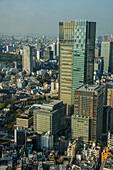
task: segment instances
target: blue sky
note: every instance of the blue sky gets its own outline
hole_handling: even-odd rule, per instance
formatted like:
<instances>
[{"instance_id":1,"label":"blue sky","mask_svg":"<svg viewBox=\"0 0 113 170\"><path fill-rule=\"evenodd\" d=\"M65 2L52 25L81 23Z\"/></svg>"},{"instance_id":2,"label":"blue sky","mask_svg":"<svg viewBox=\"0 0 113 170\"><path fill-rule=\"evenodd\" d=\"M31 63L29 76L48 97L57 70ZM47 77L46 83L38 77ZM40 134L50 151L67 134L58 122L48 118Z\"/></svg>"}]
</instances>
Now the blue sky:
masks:
<instances>
[{"instance_id":1,"label":"blue sky","mask_svg":"<svg viewBox=\"0 0 113 170\"><path fill-rule=\"evenodd\" d=\"M12 33L27 33L25 34L31 33L31 34L35 33L39 35L58 35L58 26L60 21L72 21L76 19L86 19L90 21L96 21L97 23L97 35L104 35L113 34L113 9L112 11L113 4L113 0L0 0L0 32L7 33L5 32Z\"/></svg>"}]
</instances>

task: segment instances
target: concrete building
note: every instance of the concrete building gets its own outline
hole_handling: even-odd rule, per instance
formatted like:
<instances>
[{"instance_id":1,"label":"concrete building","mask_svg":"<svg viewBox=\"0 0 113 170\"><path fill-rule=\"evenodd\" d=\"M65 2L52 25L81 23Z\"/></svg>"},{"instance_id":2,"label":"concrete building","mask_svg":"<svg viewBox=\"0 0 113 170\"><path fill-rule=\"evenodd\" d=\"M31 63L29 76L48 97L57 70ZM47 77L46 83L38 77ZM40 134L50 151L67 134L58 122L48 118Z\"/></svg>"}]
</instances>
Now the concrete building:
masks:
<instances>
[{"instance_id":1,"label":"concrete building","mask_svg":"<svg viewBox=\"0 0 113 170\"><path fill-rule=\"evenodd\" d=\"M22 113L24 114L20 114L22 115L16 118L16 127L22 126L23 127L26 129L30 128L33 124L33 116L25 113Z\"/></svg>"},{"instance_id":2,"label":"concrete building","mask_svg":"<svg viewBox=\"0 0 113 170\"><path fill-rule=\"evenodd\" d=\"M73 142L72 144L70 140L67 148L67 156L72 157L70 158L75 158L76 156L76 154L80 147L80 140L79 139L74 141Z\"/></svg>"},{"instance_id":3,"label":"concrete building","mask_svg":"<svg viewBox=\"0 0 113 170\"><path fill-rule=\"evenodd\" d=\"M64 101L62 102L67 103L67 113L73 113L73 108L71 112L71 108L74 104L74 90L80 86L84 84L93 84L94 64L95 39L96 25L96 23L94 22L89 22L85 20L74 20L76 21L66 22L60 22L59 25L59 99Z\"/></svg>"},{"instance_id":4,"label":"concrete building","mask_svg":"<svg viewBox=\"0 0 113 170\"><path fill-rule=\"evenodd\" d=\"M107 145L109 149L113 149L113 134L110 133L110 131L108 132Z\"/></svg>"},{"instance_id":5,"label":"concrete building","mask_svg":"<svg viewBox=\"0 0 113 170\"><path fill-rule=\"evenodd\" d=\"M107 105L112 107L113 109L113 88L109 88L108 90L107 97Z\"/></svg>"},{"instance_id":6,"label":"concrete building","mask_svg":"<svg viewBox=\"0 0 113 170\"><path fill-rule=\"evenodd\" d=\"M40 52L40 50L37 50L37 56L36 57L38 61L39 61L41 57Z\"/></svg>"},{"instance_id":7,"label":"concrete building","mask_svg":"<svg viewBox=\"0 0 113 170\"><path fill-rule=\"evenodd\" d=\"M21 89L25 88L25 80L21 78L20 78L16 80L17 82L17 87Z\"/></svg>"},{"instance_id":8,"label":"concrete building","mask_svg":"<svg viewBox=\"0 0 113 170\"><path fill-rule=\"evenodd\" d=\"M34 48L35 47L26 46L22 47L24 48L24 52L22 60L22 63L23 71L26 71L29 75L32 71L33 73L33 56L34 50L33 52Z\"/></svg>"},{"instance_id":9,"label":"concrete building","mask_svg":"<svg viewBox=\"0 0 113 170\"><path fill-rule=\"evenodd\" d=\"M96 57L94 60L94 80L98 79L99 77L100 79L103 73L103 58L101 57Z\"/></svg>"},{"instance_id":10,"label":"concrete building","mask_svg":"<svg viewBox=\"0 0 113 170\"><path fill-rule=\"evenodd\" d=\"M88 117L76 115L74 115L76 114L72 115L71 121L72 133L72 138L76 139L76 138L80 137L82 141L83 139L84 142L88 142L90 139L90 118ZM77 130L74 130L75 129Z\"/></svg>"},{"instance_id":11,"label":"concrete building","mask_svg":"<svg viewBox=\"0 0 113 170\"><path fill-rule=\"evenodd\" d=\"M57 93L58 91L58 86L59 88L58 83L58 82L53 80L52 82L51 80L51 93Z\"/></svg>"},{"instance_id":12,"label":"concrete building","mask_svg":"<svg viewBox=\"0 0 113 170\"><path fill-rule=\"evenodd\" d=\"M103 133L108 133L109 129L111 131L113 128L113 108L110 107L112 106L104 106L103 115Z\"/></svg>"},{"instance_id":13,"label":"concrete building","mask_svg":"<svg viewBox=\"0 0 113 170\"><path fill-rule=\"evenodd\" d=\"M24 129L21 125L20 127L17 127L14 131L14 141L16 145L22 145L20 146L25 145L25 134Z\"/></svg>"},{"instance_id":14,"label":"concrete building","mask_svg":"<svg viewBox=\"0 0 113 170\"><path fill-rule=\"evenodd\" d=\"M62 101L56 100L52 100L45 103L41 104L39 104L37 105L37 109L35 111L34 109L33 118L33 123L34 131L35 131L41 134L45 132L46 132L50 131L52 135L55 135L63 131L65 127L65 118L66 110L66 106Z\"/></svg>"},{"instance_id":15,"label":"concrete building","mask_svg":"<svg viewBox=\"0 0 113 170\"><path fill-rule=\"evenodd\" d=\"M41 149L46 151L49 150L53 149L53 137L50 132L50 131L41 135Z\"/></svg>"},{"instance_id":16,"label":"concrete building","mask_svg":"<svg viewBox=\"0 0 113 170\"><path fill-rule=\"evenodd\" d=\"M102 42L101 47L101 55L104 59L104 67L103 71L106 73L110 72L113 73L113 42Z\"/></svg>"},{"instance_id":17,"label":"concrete building","mask_svg":"<svg viewBox=\"0 0 113 170\"><path fill-rule=\"evenodd\" d=\"M99 57L99 48L97 46L95 49L95 57Z\"/></svg>"},{"instance_id":18,"label":"concrete building","mask_svg":"<svg viewBox=\"0 0 113 170\"><path fill-rule=\"evenodd\" d=\"M6 51L9 52L14 52L14 48L13 45L7 45L6 47Z\"/></svg>"},{"instance_id":19,"label":"concrete building","mask_svg":"<svg viewBox=\"0 0 113 170\"><path fill-rule=\"evenodd\" d=\"M82 137L83 134L83 139L86 140L88 139L88 141L95 141L99 138L102 133L103 127L103 113L104 95L105 90L104 86L96 85L84 85L79 88L75 90L74 109L74 114L71 118L72 126L71 125L72 131L72 138L81 137ZM76 126L76 121L77 123L78 126ZM84 127L85 125L85 129Z\"/></svg>"}]
</instances>

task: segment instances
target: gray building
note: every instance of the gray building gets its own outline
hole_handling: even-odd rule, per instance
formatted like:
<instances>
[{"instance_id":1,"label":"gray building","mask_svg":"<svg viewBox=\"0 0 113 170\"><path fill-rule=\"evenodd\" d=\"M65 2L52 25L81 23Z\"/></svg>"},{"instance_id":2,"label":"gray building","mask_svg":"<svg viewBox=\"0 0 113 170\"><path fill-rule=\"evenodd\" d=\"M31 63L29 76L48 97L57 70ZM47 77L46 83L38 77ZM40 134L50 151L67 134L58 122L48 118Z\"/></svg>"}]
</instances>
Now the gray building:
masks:
<instances>
[{"instance_id":1,"label":"gray building","mask_svg":"<svg viewBox=\"0 0 113 170\"><path fill-rule=\"evenodd\" d=\"M23 53L22 63L23 71L26 71L29 75L32 71L33 73L33 59L34 47L26 46L24 46L24 55Z\"/></svg>"},{"instance_id":2,"label":"gray building","mask_svg":"<svg viewBox=\"0 0 113 170\"><path fill-rule=\"evenodd\" d=\"M103 58L101 57L95 57L94 62L94 80L96 80L102 76L103 72Z\"/></svg>"},{"instance_id":3,"label":"gray building","mask_svg":"<svg viewBox=\"0 0 113 170\"><path fill-rule=\"evenodd\" d=\"M101 47L101 56L104 57L104 70L102 70L106 73L111 72L113 75L113 42L102 42Z\"/></svg>"}]
</instances>

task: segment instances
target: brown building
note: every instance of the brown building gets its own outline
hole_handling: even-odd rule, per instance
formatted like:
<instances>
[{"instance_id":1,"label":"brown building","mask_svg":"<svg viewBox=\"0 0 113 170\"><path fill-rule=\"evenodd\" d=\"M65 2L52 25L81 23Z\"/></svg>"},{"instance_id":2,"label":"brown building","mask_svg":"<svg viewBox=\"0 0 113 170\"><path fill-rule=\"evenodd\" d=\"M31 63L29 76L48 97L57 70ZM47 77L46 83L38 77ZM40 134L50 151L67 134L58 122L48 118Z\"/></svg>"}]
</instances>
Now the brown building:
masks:
<instances>
[{"instance_id":1,"label":"brown building","mask_svg":"<svg viewBox=\"0 0 113 170\"><path fill-rule=\"evenodd\" d=\"M74 107L74 114L71 119L72 125L72 138L82 137L89 140L90 141L94 141L98 139L102 133L103 129L103 113L104 95L105 90L104 86L96 85L84 85L79 88L75 90ZM84 134L86 135L85 129L86 131L87 129L87 136L84 136ZM79 133L75 135L77 136L74 136L75 133L73 132L77 132ZM86 128L82 127L84 122L85 127ZM77 122L77 127L76 125ZM81 123L82 121L82 125Z\"/></svg>"}]
</instances>

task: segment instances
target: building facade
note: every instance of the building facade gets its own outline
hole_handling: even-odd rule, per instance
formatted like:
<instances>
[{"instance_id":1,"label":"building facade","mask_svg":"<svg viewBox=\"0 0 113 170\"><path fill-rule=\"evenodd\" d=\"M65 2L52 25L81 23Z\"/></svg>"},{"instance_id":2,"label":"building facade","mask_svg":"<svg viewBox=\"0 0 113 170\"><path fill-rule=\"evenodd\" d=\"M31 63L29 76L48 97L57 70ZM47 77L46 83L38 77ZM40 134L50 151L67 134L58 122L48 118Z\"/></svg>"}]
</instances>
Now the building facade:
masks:
<instances>
[{"instance_id":1,"label":"building facade","mask_svg":"<svg viewBox=\"0 0 113 170\"><path fill-rule=\"evenodd\" d=\"M32 71L33 73L33 59L34 47L26 46L24 46L24 51L23 55L22 62L23 71L26 71L29 75Z\"/></svg>"},{"instance_id":2,"label":"building facade","mask_svg":"<svg viewBox=\"0 0 113 170\"><path fill-rule=\"evenodd\" d=\"M83 142L88 142L90 139L90 127L89 129L90 125L90 118L89 117L74 115L73 114L71 119L72 133L72 138L75 139L79 137L81 138L81 140L85 141ZM75 129L77 130L74 130Z\"/></svg>"},{"instance_id":3,"label":"building facade","mask_svg":"<svg viewBox=\"0 0 113 170\"><path fill-rule=\"evenodd\" d=\"M100 79L103 73L103 58L101 57L95 57L94 62L94 80Z\"/></svg>"},{"instance_id":4,"label":"building facade","mask_svg":"<svg viewBox=\"0 0 113 170\"><path fill-rule=\"evenodd\" d=\"M39 104L38 108L35 111L34 109L33 118L34 119L33 122L34 131L38 132L39 134L43 134L42 133L50 131L51 134L54 135L55 135L61 132L65 129L65 119L66 109L66 105L61 101L56 100L52 100L47 103Z\"/></svg>"},{"instance_id":5,"label":"building facade","mask_svg":"<svg viewBox=\"0 0 113 170\"><path fill-rule=\"evenodd\" d=\"M80 86L86 83L89 84L93 84L94 63L95 40L96 24L95 22L89 22L85 20L74 20L76 21L66 22L60 22L59 25L59 99L64 101L62 102L67 103L67 113L70 113L73 107L74 103L74 90Z\"/></svg>"},{"instance_id":6,"label":"building facade","mask_svg":"<svg viewBox=\"0 0 113 170\"><path fill-rule=\"evenodd\" d=\"M113 89L111 88L108 89L107 98L107 105L112 107L113 109Z\"/></svg>"},{"instance_id":7,"label":"building facade","mask_svg":"<svg viewBox=\"0 0 113 170\"><path fill-rule=\"evenodd\" d=\"M101 47L101 56L104 57L104 70L102 70L106 73L110 72L113 73L113 42L102 42Z\"/></svg>"},{"instance_id":8,"label":"building facade","mask_svg":"<svg viewBox=\"0 0 113 170\"><path fill-rule=\"evenodd\" d=\"M96 85L90 85L92 86L86 85L84 85L79 88L75 90L74 109L74 114L71 118L72 126L71 125L72 131L72 138L78 137L82 137L82 134L84 139L88 139L88 141L95 141L99 138L102 133L103 129L103 113L104 95L105 91L104 86ZM76 126L76 121L74 122L75 117L76 117L78 126ZM76 136L73 135L76 133ZM83 125L84 123L84 127Z\"/></svg>"}]
</instances>

